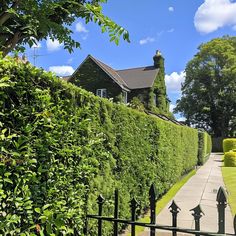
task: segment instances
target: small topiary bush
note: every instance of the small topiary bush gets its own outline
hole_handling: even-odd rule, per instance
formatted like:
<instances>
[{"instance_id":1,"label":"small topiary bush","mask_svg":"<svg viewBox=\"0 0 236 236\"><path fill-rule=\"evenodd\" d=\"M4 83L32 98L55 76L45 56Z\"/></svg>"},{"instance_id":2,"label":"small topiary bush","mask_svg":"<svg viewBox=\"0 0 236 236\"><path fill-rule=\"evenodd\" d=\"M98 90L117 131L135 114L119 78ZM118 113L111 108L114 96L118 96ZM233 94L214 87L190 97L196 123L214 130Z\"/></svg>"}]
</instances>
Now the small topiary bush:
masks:
<instances>
[{"instance_id":1,"label":"small topiary bush","mask_svg":"<svg viewBox=\"0 0 236 236\"><path fill-rule=\"evenodd\" d=\"M225 167L236 167L236 152L235 152L229 151L231 152L226 152L224 155L224 163Z\"/></svg>"},{"instance_id":2,"label":"small topiary bush","mask_svg":"<svg viewBox=\"0 0 236 236\"><path fill-rule=\"evenodd\" d=\"M228 139L224 139L223 142L223 152L225 153L231 150L236 149L236 138L226 138Z\"/></svg>"}]
</instances>

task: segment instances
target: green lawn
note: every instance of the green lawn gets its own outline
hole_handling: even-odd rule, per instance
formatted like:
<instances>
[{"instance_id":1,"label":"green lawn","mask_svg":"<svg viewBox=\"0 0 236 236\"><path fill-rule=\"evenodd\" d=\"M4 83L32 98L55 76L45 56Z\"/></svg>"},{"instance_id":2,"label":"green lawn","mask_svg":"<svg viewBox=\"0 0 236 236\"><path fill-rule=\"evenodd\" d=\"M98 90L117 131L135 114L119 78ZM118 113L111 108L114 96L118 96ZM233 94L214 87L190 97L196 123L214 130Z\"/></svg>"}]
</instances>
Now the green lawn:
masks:
<instances>
[{"instance_id":1,"label":"green lawn","mask_svg":"<svg viewBox=\"0 0 236 236\"><path fill-rule=\"evenodd\" d=\"M228 201L230 205L231 210L233 214L236 214L236 167L222 167L222 172L227 191L229 192L228 199Z\"/></svg>"},{"instance_id":2,"label":"green lawn","mask_svg":"<svg viewBox=\"0 0 236 236\"><path fill-rule=\"evenodd\" d=\"M180 181L173 185L170 189L162 198L157 201L156 208L156 214L158 215L161 211L176 194L183 185L194 175L195 175L196 171L197 170L192 170L192 171L183 177ZM149 215L148 215L143 218L140 219L139 222L148 223L150 222L150 218ZM136 235L137 235L144 230L144 227L138 226L136 228ZM130 236L131 235L130 233L126 236Z\"/></svg>"}]
</instances>

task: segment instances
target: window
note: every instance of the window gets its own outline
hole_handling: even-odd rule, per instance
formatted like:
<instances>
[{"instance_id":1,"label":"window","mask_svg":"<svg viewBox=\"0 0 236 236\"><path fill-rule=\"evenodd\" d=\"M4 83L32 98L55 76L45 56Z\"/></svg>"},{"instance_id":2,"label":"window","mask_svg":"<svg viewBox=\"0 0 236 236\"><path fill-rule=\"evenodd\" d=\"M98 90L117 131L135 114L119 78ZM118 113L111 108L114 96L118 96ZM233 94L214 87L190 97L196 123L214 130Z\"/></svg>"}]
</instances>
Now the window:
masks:
<instances>
[{"instance_id":1,"label":"window","mask_svg":"<svg viewBox=\"0 0 236 236\"><path fill-rule=\"evenodd\" d=\"M154 106L157 106L157 98L156 94L153 94L153 102Z\"/></svg>"},{"instance_id":2,"label":"window","mask_svg":"<svg viewBox=\"0 0 236 236\"><path fill-rule=\"evenodd\" d=\"M127 103L127 92L125 91L123 91L123 100L126 105Z\"/></svg>"},{"instance_id":3,"label":"window","mask_svg":"<svg viewBox=\"0 0 236 236\"><path fill-rule=\"evenodd\" d=\"M107 90L103 88L104 89L97 89L96 91L96 95L100 97L105 98L107 97Z\"/></svg>"}]
</instances>

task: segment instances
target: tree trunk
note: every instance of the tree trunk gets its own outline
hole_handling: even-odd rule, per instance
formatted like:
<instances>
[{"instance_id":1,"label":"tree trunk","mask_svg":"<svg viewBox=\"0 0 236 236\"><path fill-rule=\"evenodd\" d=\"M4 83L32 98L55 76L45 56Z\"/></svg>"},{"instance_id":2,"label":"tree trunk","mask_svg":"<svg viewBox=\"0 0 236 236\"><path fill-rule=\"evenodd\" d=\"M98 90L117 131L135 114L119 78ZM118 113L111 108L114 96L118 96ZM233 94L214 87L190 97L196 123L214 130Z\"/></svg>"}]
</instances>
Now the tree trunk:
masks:
<instances>
[{"instance_id":1,"label":"tree trunk","mask_svg":"<svg viewBox=\"0 0 236 236\"><path fill-rule=\"evenodd\" d=\"M5 44L4 46L6 47L3 49L3 57L4 57L11 51L12 51L20 40L21 39L20 34L21 36L21 32L16 32L13 36L12 38L8 39L8 40Z\"/></svg>"}]
</instances>

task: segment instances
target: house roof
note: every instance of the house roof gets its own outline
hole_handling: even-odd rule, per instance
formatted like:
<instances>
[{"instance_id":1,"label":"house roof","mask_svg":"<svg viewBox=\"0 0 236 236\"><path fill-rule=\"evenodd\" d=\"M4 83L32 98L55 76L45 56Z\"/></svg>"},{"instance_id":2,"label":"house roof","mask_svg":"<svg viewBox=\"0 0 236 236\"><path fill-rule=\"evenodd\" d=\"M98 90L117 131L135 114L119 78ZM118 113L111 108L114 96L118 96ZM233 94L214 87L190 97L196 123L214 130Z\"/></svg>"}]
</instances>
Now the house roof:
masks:
<instances>
[{"instance_id":1,"label":"house roof","mask_svg":"<svg viewBox=\"0 0 236 236\"><path fill-rule=\"evenodd\" d=\"M89 59L90 59L96 63L101 69L123 89L127 91L134 89L137 89L148 88L152 87L157 74L159 70L159 69L153 66L150 66L135 68L120 70L115 70L109 66L97 59L90 55L89 54L86 58L76 70L71 77L72 78L78 71L81 66Z\"/></svg>"},{"instance_id":2,"label":"house roof","mask_svg":"<svg viewBox=\"0 0 236 236\"><path fill-rule=\"evenodd\" d=\"M146 66L148 67L132 68L133 69L118 70L117 72L123 79L126 83L129 89L135 89L148 88L152 87L157 74L159 70L159 69L153 66Z\"/></svg>"},{"instance_id":3,"label":"house roof","mask_svg":"<svg viewBox=\"0 0 236 236\"><path fill-rule=\"evenodd\" d=\"M107 74L123 89L127 91L130 91L126 83L125 82L116 71L107 65L90 55L89 54L86 58L75 71L71 76L71 78L76 74L81 66L89 59L90 59L95 63Z\"/></svg>"},{"instance_id":4,"label":"house roof","mask_svg":"<svg viewBox=\"0 0 236 236\"><path fill-rule=\"evenodd\" d=\"M90 58L94 60L93 61L97 64L114 80L120 85L125 88L129 88L128 87L126 83L120 75L112 68L102 62L97 59L96 59L90 55Z\"/></svg>"}]
</instances>

